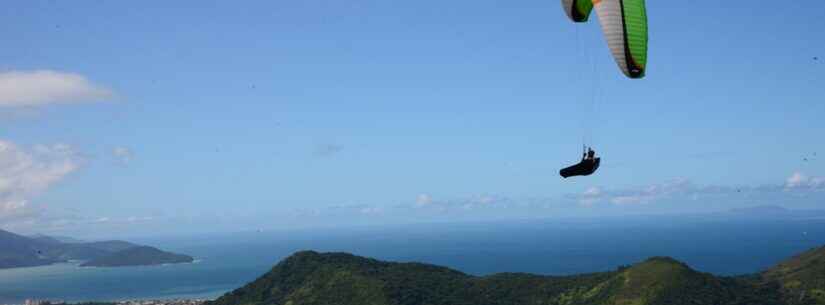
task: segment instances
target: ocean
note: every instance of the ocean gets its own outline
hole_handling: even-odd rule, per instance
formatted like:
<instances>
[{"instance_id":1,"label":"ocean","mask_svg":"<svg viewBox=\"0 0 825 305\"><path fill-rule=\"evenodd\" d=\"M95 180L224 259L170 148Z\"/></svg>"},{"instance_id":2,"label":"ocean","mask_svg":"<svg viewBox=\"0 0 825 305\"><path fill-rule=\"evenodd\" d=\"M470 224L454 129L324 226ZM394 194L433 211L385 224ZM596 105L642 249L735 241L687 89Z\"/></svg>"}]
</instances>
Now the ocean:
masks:
<instances>
[{"instance_id":1,"label":"ocean","mask_svg":"<svg viewBox=\"0 0 825 305\"><path fill-rule=\"evenodd\" d=\"M194 256L196 263L145 267L82 268L70 263L36 267L0 270L0 304L20 304L26 299L62 300L71 302L137 299L214 298L241 286L266 272L281 259L299 250L340 251L392 261L415 261L447 266L473 275L484 275L499 272L523 272L558 275L612 270L621 265L628 265L652 256L672 256L698 270L723 275L734 275L758 272L792 255L825 243L825 219L798 217L714 217L701 216L643 216L595 219L538 220L428 224L267 232L247 232L186 237L160 238L134 241Z\"/></svg>"}]
</instances>

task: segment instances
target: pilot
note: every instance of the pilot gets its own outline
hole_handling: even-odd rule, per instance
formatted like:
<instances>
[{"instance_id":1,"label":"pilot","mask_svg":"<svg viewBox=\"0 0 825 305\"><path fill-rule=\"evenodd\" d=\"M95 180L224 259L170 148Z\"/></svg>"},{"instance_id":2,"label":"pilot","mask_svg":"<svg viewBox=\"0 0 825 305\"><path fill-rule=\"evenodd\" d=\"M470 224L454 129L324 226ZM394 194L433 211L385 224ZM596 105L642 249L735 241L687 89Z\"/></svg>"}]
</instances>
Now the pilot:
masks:
<instances>
[{"instance_id":1,"label":"pilot","mask_svg":"<svg viewBox=\"0 0 825 305\"><path fill-rule=\"evenodd\" d=\"M588 148L585 159L588 160L593 161L595 158L595 152L590 148Z\"/></svg>"}]
</instances>

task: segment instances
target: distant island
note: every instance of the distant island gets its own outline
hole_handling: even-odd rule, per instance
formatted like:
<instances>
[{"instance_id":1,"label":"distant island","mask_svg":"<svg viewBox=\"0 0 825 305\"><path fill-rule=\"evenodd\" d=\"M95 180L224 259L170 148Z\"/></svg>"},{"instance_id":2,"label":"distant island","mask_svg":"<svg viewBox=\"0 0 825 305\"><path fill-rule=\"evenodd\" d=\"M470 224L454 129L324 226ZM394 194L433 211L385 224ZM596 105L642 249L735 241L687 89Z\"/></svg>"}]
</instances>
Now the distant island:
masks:
<instances>
[{"instance_id":1,"label":"distant island","mask_svg":"<svg viewBox=\"0 0 825 305\"><path fill-rule=\"evenodd\" d=\"M190 256L163 251L149 246L136 246L107 255L99 258L93 259L80 265L84 267L113 267L128 266L151 265L182 263L191 263L194 259Z\"/></svg>"},{"instance_id":2,"label":"distant island","mask_svg":"<svg viewBox=\"0 0 825 305\"><path fill-rule=\"evenodd\" d=\"M613 271L567 276L544 276L520 273L504 273L479 277L442 267L418 263L393 263L341 253L298 252L280 262L270 271L256 280L211 302L206 305L261 305L268 304L301 305L331 304L342 305L503 305L507 304L566 305L651 305L655 304L682 305L802 305L825 304L825 246L805 252L761 273L734 277L723 277L696 271L683 263L668 257L655 257L630 266L623 266Z\"/></svg>"},{"instance_id":3,"label":"distant island","mask_svg":"<svg viewBox=\"0 0 825 305\"><path fill-rule=\"evenodd\" d=\"M151 247L115 240L111 241L85 242L65 237L54 237L39 235L28 237L0 230L0 269L9 268L38 266L75 260L84 261L81 266L111 267L153 265L192 262L193 258L189 256L167 252Z\"/></svg>"}]
</instances>

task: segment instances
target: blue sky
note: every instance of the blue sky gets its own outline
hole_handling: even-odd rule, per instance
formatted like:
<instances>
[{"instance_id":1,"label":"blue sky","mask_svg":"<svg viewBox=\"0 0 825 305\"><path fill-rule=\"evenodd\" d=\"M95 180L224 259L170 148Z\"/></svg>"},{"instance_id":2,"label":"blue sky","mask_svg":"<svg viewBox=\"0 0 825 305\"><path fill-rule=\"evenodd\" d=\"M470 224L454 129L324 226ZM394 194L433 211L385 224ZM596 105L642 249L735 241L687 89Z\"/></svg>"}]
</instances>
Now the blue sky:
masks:
<instances>
[{"instance_id":1,"label":"blue sky","mask_svg":"<svg viewBox=\"0 0 825 305\"><path fill-rule=\"evenodd\" d=\"M149 225L171 232L307 226L383 221L444 220L656 212L706 211L760 204L779 204L794 208L816 208L821 202L825 164L812 153L825 154L821 133L825 128L825 42L818 33L825 25L825 5L821 1L771 2L747 7L730 1L649 2L650 42L647 78L626 80L613 63L596 21L581 26L567 21L557 1L308 1L285 2L145 1L138 6L119 2L14 1L2 13L0 70L15 77L49 70L58 78L73 74L82 90L73 96L57 94L26 103L0 91L0 139L31 159L24 171L13 171L15 162L1 169L13 182L22 175L51 174L40 186L9 189L0 223L10 229L94 235L104 228L142 234ZM594 176L565 181L556 176L558 169L576 161L585 134L603 157L603 168ZM772 195L714 198L712 204L695 205L696 195L718 189L758 190L773 189ZM420 215L403 208L437 204L465 209ZM634 205L619 205L613 196L645 196ZM587 106L595 91L598 98L593 111ZM787 190L788 184L801 187L794 196ZM482 213L474 207L501 204ZM605 204L591 204L595 193Z\"/></svg>"}]
</instances>

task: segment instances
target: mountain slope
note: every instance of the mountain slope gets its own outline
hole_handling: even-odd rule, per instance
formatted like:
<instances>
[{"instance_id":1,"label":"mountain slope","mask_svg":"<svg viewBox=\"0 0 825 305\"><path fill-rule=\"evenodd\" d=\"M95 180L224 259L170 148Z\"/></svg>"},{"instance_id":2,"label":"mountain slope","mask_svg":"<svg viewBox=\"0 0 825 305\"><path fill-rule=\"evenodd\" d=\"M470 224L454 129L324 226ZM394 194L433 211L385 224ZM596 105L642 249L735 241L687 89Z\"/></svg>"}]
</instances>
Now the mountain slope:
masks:
<instances>
[{"instance_id":1,"label":"mountain slope","mask_svg":"<svg viewBox=\"0 0 825 305\"><path fill-rule=\"evenodd\" d=\"M52 249L52 245L6 231L0 230L0 268L22 267L43 265L53 263L57 261L56 259L47 257L43 252Z\"/></svg>"},{"instance_id":2,"label":"mountain slope","mask_svg":"<svg viewBox=\"0 0 825 305\"><path fill-rule=\"evenodd\" d=\"M9 268L38 266L73 260L95 260L104 258L119 252L141 247L138 245L123 241L77 242L64 242L60 239L43 235L28 237L0 230L0 269ZM162 263L169 263L183 261L191 261L191 257L185 257L151 248L158 251L143 249L136 250L141 255L133 254L130 259L121 258L120 261L135 261L139 265L151 264L155 261Z\"/></svg>"},{"instance_id":3,"label":"mountain slope","mask_svg":"<svg viewBox=\"0 0 825 305\"><path fill-rule=\"evenodd\" d=\"M693 270L684 264L669 258L652 258L633 266L610 272L558 277L513 273L505 273L482 277L475 277L443 267L414 263L391 263L340 253L320 253L306 251L295 254L280 262L268 273L249 284L215 300L209 305L253 305L274 304L297 305L326 304L351 305L368 304L378 305L385 304L401 305L430 304L454 305L553 304L561 305L590 304L643 305L650 304L776 304L775 290L760 291L755 284L740 279L720 278Z\"/></svg>"},{"instance_id":4,"label":"mountain slope","mask_svg":"<svg viewBox=\"0 0 825 305\"><path fill-rule=\"evenodd\" d=\"M777 283L781 288L783 296L787 302L795 304L825 304L825 247L815 248L793 257L764 272L762 277L767 281Z\"/></svg>"}]
</instances>

